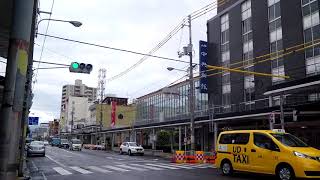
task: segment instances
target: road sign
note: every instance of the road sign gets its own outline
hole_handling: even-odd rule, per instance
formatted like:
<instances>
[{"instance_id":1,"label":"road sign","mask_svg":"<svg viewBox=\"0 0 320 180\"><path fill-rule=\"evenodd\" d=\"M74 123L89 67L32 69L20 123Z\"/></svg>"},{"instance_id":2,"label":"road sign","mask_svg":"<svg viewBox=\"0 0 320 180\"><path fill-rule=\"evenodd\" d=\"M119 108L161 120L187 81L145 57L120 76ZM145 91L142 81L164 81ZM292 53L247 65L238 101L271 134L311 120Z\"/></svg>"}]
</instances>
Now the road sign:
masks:
<instances>
[{"instance_id":1,"label":"road sign","mask_svg":"<svg viewBox=\"0 0 320 180\"><path fill-rule=\"evenodd\" d=\"M39 121L39 117L29 117L28 122L29 125L38 125Z\"/></svg>"}]
</instances>

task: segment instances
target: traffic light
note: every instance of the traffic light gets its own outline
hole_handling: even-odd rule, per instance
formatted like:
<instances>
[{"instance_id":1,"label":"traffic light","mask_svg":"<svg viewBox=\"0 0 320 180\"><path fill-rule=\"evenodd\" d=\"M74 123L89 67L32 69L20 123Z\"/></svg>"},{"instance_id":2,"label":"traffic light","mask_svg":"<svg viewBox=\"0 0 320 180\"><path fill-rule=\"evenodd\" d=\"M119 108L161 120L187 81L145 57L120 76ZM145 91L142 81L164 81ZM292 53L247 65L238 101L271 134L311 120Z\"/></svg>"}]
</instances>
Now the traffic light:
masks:
<instances>
[{"instance_id":1,"label":"traffic light","mask_svg":"<svg viewBox=\"0 0 320 180\"><path fill-rule=\"evenodd\" d=\"M70 73L71 72L78 73L83 73L90 74L90 73L92 70L93 66L90 64L80 63L76 62L72 62L69 68Z\"/></svg>"}]
</instances>

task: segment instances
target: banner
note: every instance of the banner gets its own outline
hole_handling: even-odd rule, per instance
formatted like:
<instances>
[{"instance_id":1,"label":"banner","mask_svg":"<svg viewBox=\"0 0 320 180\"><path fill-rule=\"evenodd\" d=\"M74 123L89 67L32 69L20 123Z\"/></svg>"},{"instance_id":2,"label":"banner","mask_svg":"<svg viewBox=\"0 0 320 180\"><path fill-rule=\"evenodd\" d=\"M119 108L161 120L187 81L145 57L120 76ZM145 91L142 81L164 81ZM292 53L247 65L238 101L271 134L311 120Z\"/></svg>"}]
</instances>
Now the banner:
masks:
<instances>
[{"instance_id":1,"label":"banner","mask_svg":"<svg viewBox=\"0 0 320 180\"><path fill-rule=\"evenodd\" d=\"M205 41L199 41L199 58L200 64L199 62L200 68L200 84L199 89L200 87L200 93L208 93L208 89L207 72L207 61L208 51L207 42Z\"/></svg>"},{"instance_id":2,"label":"banner","mask_svg":"<svg viewBox=\"0 0 320 180\"><path fill-rule=\"evenodd\" d=\"M116 123L116 110L117 102L113 101L111 103L111 127L114 128Z\"/></svg>"}]
</instances>

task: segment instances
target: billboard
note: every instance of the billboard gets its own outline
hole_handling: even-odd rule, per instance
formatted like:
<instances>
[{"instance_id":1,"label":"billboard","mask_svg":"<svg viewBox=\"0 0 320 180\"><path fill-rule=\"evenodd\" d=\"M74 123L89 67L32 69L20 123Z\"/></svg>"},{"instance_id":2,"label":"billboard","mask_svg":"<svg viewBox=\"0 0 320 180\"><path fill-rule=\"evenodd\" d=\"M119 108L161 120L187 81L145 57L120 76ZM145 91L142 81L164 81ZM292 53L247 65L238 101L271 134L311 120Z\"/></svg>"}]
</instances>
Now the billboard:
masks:
<instances>
[{"instance_id":1,"label":"billboard","mask_svg":"<svg viewBox=\"0 0 320 180\"><path fill-rule=\"evenodd\" d=\"M200 93L208 93L208 89L207 72L207 66L208 46L206 41L199 41L199 55L200 77L200 86L199 84Z\"/></svg>"}]
</instances>

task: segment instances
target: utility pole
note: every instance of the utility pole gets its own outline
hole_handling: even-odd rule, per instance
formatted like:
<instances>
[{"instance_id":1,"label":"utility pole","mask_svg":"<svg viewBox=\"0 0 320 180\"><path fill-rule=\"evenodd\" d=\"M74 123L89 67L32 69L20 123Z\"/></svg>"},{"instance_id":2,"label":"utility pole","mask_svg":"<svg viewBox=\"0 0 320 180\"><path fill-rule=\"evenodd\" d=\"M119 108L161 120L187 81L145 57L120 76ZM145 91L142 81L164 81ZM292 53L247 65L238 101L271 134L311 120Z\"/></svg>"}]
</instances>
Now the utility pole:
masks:
<instances>
[{"instance_id":1,"label":"utility pole","mask_svg":"<svg viewBox=\"0 0 320 180\"><path fill-rule=\"evenodd\" d=\"M28 61L28 54L31 31L32 17L34 5L34 0L15 0L13 4L12 13L12 20L9 44L7 62L6 70L4 91L0 117L1 121L0 132L1 137L0 140L0 179L12 180L16 178L16 171L18 166L16 158L19 141L20 120L22 115L25 85Z\"/></svg>"},{"instance_id":2,"label":"utility pole","mask_svg":"<svg viewBox=\"0 0 320 180\"><path fill-rule=\"evenodd\" d=\"M191 151L194 151L195 149L195 137L194 118L194 91L193 66L193 58L192 60L193 55L192 51L193 47L192 42L192 32L191 19L191 15L188 16L189 34L189 41L188 50L188 54L190 58L189 76L190 90L189 97L190 115L190 120L191 138Z\"/></svg>"},{"instance_id":3,"label":"utility pole","mask_svg":"<svg viewBox=\"0 0 320 180\"><path fill-rule=\"evenodd\" d=\"M74 113L75 109L75 106L74 108L75 103L76 102L72 101L72 105L71 118L71 138L73 135L73 131L74 121L74 117L75 111Z\"/></svg>"},{"instance_id":4,"label":"utility pole","mask_svg":"<svg viewBox=\"0 0 320 180\"><path fill-rule=\"evenodd\" d=\"M32 81L33 69L32 71L33 65L33 53L34 49L35 29L38 6L38 0L34 0L33 15L31 29L30 42L28 58L27 79L25 86L25 90L24 103L21 122L21 131L22 129L21 138L21 143L19 163L18 175L21 177L24 175L23 169L23 165L25 156L25 151L24 146L25 148L26 132L28 124L28 116L32 101Z\"/></svg>"},{"instance_id":5,"label":"utility pole","mask_svg":"<svg viewBox=\"0 0 320 180\"><path fill-rule=\"evenodd\" d=\"M99 125L99 129L100 133L102 131L103 123L103 106L102 106L105 94L104 95L106 80L106 69L102 68L103 69L99 69L98 82L98 95L100 98L99 102L100 106L100 116ZM98 141L98 134L97 125L96 127L96 145ZM102 140L105 141L105 140L106 139Z\"/></svg>"}]
</instances>

